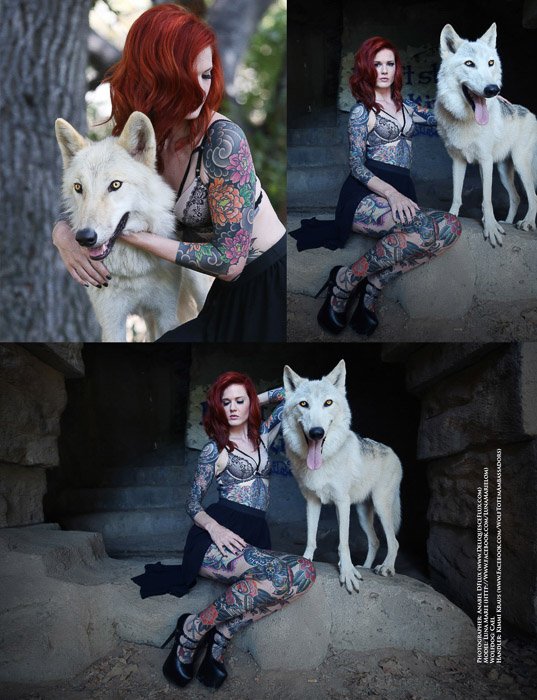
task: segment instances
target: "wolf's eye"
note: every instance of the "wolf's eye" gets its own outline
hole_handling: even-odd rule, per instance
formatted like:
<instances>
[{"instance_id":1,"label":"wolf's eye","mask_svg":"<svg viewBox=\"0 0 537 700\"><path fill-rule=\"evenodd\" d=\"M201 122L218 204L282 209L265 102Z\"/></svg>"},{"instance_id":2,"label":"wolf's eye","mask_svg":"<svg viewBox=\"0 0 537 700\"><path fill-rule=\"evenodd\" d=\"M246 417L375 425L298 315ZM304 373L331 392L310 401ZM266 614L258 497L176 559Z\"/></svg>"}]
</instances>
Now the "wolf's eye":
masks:
<instances>
[{"instance_id":1,"label":"wolf's eye","mask_svg":"<svg viewBox=\"0 0 537 700\"><path fill-rule=\"evenodd\" d=\"M473 61L469 60L467 60L466 62L465 60L465 65L469 67L475 67L475 63Z\"/></svg>"},{"instance_id":2,"label":"wolf's eye","mask_svg":"<svg viewBox=\"0 0 537 700\"><path fill-rule=\"evenodd\" d=\"M308 407L308 402L303 400L304 401L300 401L299 404L302 407Z\"/></svg>"},{"instance_id":3,"label":"wolf's eye","mask_svg":"<svg viewBox=\"0 0 537 700\"><path fill-rule=\"evenodd\" d=\"M118 180L115 180L111 182L108 188L109 191L113 191L117 190L121 187L123 183L122 182Z\"/></svg>"},{"instance_id":4,"label":"wolf's eye","mask_svg":"<svg viewBox=\"0 0 537 700\"><path fill-rule=\"evenodd\" d=\"M328 399L328 400L325 401L324 404L325 407L330 406L333 404L333 400Z\"/></svg>"},{"instance_id":5,"label":"wolf's eye","mask_svg":"<svg viewBox=\"0 0 537 700\"><path fill-rule=\"evenodd\" d=\"M488 64L489 66L493 66L495 62L495 61L491 59L492 60L489 60Z\"/></svg>"},{"instance_id":6,"label":"wolf's eye","mask_svg":"<svg viewBox=\"0 0 537 700\"><path fill-rule=\"evenodd\" d=\"M73 185L75 192L80 193L82 193L83 189L81 184L77 182Z\"/></svg>"}]
</instances>

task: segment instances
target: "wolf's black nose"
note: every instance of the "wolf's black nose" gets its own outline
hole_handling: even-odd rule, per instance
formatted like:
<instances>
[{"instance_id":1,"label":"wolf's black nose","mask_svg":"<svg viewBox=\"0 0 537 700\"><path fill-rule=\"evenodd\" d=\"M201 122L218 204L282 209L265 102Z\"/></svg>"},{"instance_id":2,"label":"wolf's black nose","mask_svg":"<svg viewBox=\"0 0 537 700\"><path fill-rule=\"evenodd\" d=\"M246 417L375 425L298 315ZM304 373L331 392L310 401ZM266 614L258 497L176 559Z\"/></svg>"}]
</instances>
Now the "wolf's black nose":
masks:
<instances>
[{"instance_id":1,"label":"wolf's black nose","mask_svg":"<svg viewBox=\"0 0 537 700\"><path fill-rule=\"evenodd\" d=\"M314 427L309 430L309 437L315 440L319 440L323 437L325 432L323 428L321 427Z\"/></svg>"},{"instance_id":2,"label":"wolf's black nose","mask_svg":"<svg viewBox=\"0 0 537 700\"><path fill-rule=\"evenodd\" d=\"M79 244L84 247L89 247L94 246L97 240L97 236L96 232L92 229L86 228L76 232L76 239Z\"/></svg>"},{"instance_id":3,"label":"wolf's black nose","mask_svg":"<svg viewBox=\"0 0 537 700\"><path fill-rule=\"evenodd\" d=\"M498 85L494 84L489 84L491 85L487 85L484 89L484 93L485 97L492 97L496 95L500 92L500 89Z\"/></svg>"}]
</instances>

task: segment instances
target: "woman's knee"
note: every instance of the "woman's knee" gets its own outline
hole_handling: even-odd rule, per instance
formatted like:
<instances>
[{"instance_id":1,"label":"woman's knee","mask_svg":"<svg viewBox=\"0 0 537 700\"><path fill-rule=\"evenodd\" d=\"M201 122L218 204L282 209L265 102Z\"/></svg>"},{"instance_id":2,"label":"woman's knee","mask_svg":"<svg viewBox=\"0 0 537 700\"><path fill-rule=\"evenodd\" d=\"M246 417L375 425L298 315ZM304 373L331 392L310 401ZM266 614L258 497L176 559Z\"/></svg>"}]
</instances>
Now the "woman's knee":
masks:
<instances>
[{"instance_id":1,"label":"woman's knee","mask_svg":"<svg viewBox=\"0 0 537 700\"><path fill-rule=\"evenodd\" d=\"M252 568L247 572L247 576L259 581L264 580L270 582L272 590L271 593L275 598L282 598L287 596L291 590L293 583L293 574L291 569L285 561L279 557L269 552L252 547L248 547L244 552L244 559Z\"/></svg>"},{"instance_id":2,"label":"woman's knee","mask_svg":"<svg viewBox=\"0 0 537 700\"><path fill-rule=\"evenodd\" d=\"M304 594L314 583L316 579L316 572L315 567L312 561L303 557L297 557L295 562L291 567L293 578L293 585L291 589L290 597L295 597Z\"/></svg>"},{"instance_id":3,"label":"woman's knee","mask_svg":"<svg viewBox=\"0 0 537 700\"><path fill-rule=\"evenodd\" d=\"M312 561L301 556L298 560L300 576L303 578L304 584L305 589L311 587L316 580L317 574L315 567Z\"/></svg>"},{"instance_id":4,"label":"woman's knee","mask_svg":"<svg viewBox=\"0 0 537 700\"><path fill-rule=\"evenodd\" d=\"M438 229L438 225L433 217L418 209L411 222L403 225L402 228L406 235L411 237L411 241L420 251L427 251L435 246L437 241Z\"/></svg>"}]
</instances>

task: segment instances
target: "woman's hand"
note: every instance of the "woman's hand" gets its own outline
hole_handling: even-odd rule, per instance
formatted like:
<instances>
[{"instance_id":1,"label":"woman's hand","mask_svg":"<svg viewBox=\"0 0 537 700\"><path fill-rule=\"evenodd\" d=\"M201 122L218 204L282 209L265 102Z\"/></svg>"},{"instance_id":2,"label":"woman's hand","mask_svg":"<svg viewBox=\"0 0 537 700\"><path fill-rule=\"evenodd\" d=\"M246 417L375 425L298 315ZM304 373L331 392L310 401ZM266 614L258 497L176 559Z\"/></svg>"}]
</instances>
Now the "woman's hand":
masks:
<instances>
[{"instance_id":1,"label":"woman's hand","mask_svg":"<svg viewBox=\"0 0 537 700\"><path fill-rule=\"evenodd\" d=\"M66 221L58 221L54 227L52 234L53 243L57 248L59 253L66 268L75 281L87 287L91 284L96 287L104 286L108 286L108 281L111 277L107 268L101 261L92 260L89 255L89 250L79 245L75 238L74 232Z\"/></svg>"},{"instance_id":2,"label":"woman's hand","mask_svg":"<svg viewBox=\"0 0 537 700\"><path fill-rule=\"evenodd\" d=\"M247 543L239 536L230 530L221 525L217 522L213 521L206 526L206 529L215 545L216 545L223 556L230 554L228 553L236 554L246 547Z\"/></svg>"},{"instance_id":3,"label":"woman's hand","mask_svg":"<svg viewBox=\"0 0 537 700\"><path fill-rule=\"evenodd\" d=\"M393 217L396 223L406 224L411 222L419 208L416 203L396 190L393 190L385 195L390 206Z\"/></svg>"}]
</instances>

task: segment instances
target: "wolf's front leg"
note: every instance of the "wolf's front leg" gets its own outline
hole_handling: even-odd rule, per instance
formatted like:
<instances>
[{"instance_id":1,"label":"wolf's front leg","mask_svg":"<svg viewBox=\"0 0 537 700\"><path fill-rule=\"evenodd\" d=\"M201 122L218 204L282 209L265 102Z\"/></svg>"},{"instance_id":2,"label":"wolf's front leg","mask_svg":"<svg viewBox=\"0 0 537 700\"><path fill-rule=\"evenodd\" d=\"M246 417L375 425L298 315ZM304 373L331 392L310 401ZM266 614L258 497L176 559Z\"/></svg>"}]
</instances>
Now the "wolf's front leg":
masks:
<instances>
[{"instance_id":1,"label":"wolf's front leg","mask_svg":"<svg viewBox=\"0 0 537 700\"><path fill-rule=\"evenodd\" d=\"M310 493L306 495L307 503L307 542L306 549L303 556L308 559L312 560L316 547L316 537L318 528L318 524L321 510L321 502L316 495Z\"/></svg>"},{"instance_id":2,"label":"wolf's front leg","mask_svg":"<svg viewBox=\"0 0 537 700\"><path fill-rule=\"evenodd\" d=\"M350 500L345 500L336 502L336 508L339 525L339 545L338 549L339 557L340 582L345 585L350 594L354 591L359 591L359 581L363 579L361 575L352 563L349 546Z\"/></svg>"},{"instance_id":3,"label":"wolf's front leg","mask_svg":"<svg viewBox=\"0 0 537 700\"><path fill-rule=\"evenodd\" d=\"M491 158L487 158L480 162L480 169L482 182L483 196L482 208L483 216L484 238L489 241L492 247L504 245L500 237L506 233L495 218L492 203L492 180L493 162Z\"/></svg>"},{"instance_id":4,"label":"wolf's front leg","mask_svg":"<svg viewBox=\"0 0 537 700\"><path fill-rule=\"evenodd\" d=\"M458 216L460 208L462 204L462 192L464 180L467 164L465 160L454 154L450 153L452 160L453 197L451 206L449 213Z\"/></svg>"},{"instance_id":5,"label":"wolf's front leg","mask_svg":"<svg viewBox=\"0 0 537 700\"><path fill-rule=\"evenodd\" d=\"M129 313L129 307L120 294L110 289L90 289L88 292L92 302L97 320L101 327L101 338L102 342L126 342L126 327L127 317Z\"/></svg>"}]
</instances>

